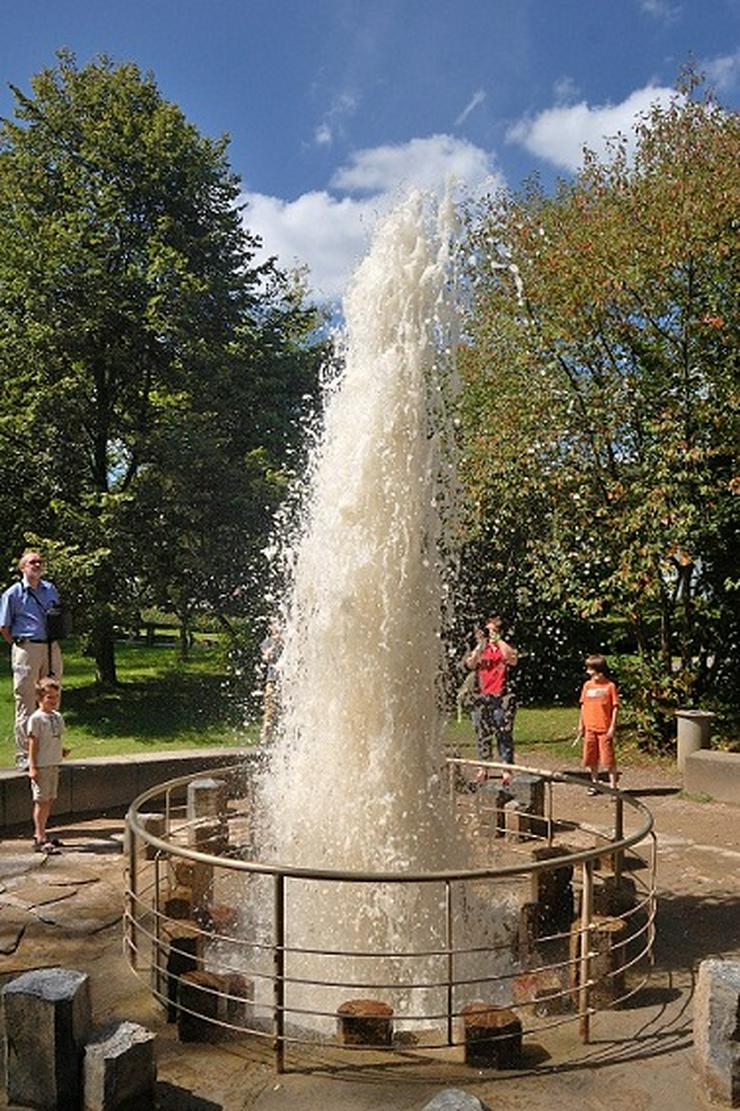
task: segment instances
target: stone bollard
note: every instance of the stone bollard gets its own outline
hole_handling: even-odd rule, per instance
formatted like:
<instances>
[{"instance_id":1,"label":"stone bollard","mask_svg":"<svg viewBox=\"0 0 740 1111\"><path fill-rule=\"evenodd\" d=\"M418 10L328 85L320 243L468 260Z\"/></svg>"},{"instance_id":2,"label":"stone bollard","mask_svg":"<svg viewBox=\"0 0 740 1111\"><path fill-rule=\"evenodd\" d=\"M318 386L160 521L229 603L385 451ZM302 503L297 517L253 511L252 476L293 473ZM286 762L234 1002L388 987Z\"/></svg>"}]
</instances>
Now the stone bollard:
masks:
<instances>
[{"instance_id":1,"label":"stone bollard","mask_svg":"<svg viewBox=\"0 0 740 1111\"><path fill-rule=\"evenodd\" d=\"M716 715L712 712L695 709L675 711L677 722L677 764L679 771L684 772L687 759L693 752L710 748L710 739L711 723Z\"/></svg>"},{"instance_id":2,"label":"stone bollard","mask_svg":"<svg viewBox=\"0 0 740 1111\"><path fill-rule=\"evenodd\" d=\"M542 969L542 970L519 974L512 982L512 1000L515 1005L531 1007L536 1015L542 1017L561 1014L570 1008L570 999L564 990L558 971L554 969Z\"/></svg>"},{"instance_id":3,"label":"stone bollard","mask_svg":"<svg viewBox=\"0 0 740 1111\"><path fill-rule=\"evenodd\" d=\"M199 917L206 909L210 900L214 879L214 866L205 863L175 858L172 865L174 874L173 889L184 888L189 888L194 917Z\"/></svg>"},{"instance_id":4,"label":"stone bollard","mask_svg":"<svg viewBox=\"0 0 740 1111\"><path fill-rule=\"evenodd\" d=\"M86 974L58 967L24 973L6 985L3 991L4 1024L6 1035L6 1084L9 1104L42 1108L76 1108L80 1106L82 1091L82 1059L91 1021L89 979Z\"/></svg>"},{"instance_id":5,"label":"stone bollard","mask_svg":"<svg viewBox=\"0 0 740 1111\"><path fill-rule=\"evenodd\" d=\"M213 855L220 855L225 851L228 841L228 825L226 820L227 788L225 781L209 777L194 780L189 783L187 789L187 820L191 824L189 832L189 844L199 851Z\"/></svg>"},{"instance_id":6,"label":"stone bollard","mask_svg":"<svg viewBox=\"0 0 740 1111\"><path fill-rule=\"evenodd\" d=\"M247 1029L251 1010L253 984L238 974L222 974L204 971L191 971L182 976L179 983L178 1002L178 1037L181 1042L213 1043L227 1039L240 1031L229 1028Z\"/></svg>"},{"instance_id":7,"label":"stone bollard","mask_svg":"<svg viewBox=\"0 0 740 1111\"><path fill-rule=\"evenodd\" d=\"M424 1105L421 1111L490 1111L490 1105L472 1094L459 1089L449 1088L438 1093L428 1102Z\"/></svg>"},{"instance_id":8,"label":"stone bollard","mask_svg":"<svg viewBox=\"0 0 740 1111\"><path fill-rule=\"evenodd\" d=\"M342 1003L337 1010L337 1028L340 1041L343 1045L388 1046L392 1045L393 1029L393 1008L388 1004L378 1000L368 999L355 999Z\"/></svg>"},{"instance_id":9,"label":"stone bollard","mask_svg":"<svg viewBox=\"0 0 740 1111\"><path fill-rule=\"evenodd\" d=\"M477 1067L491 1067L499 1069L515 1068L519 1064L522 1044L522 1023L514 1011L481 1002L471 1002L463 1007L461 1014L463 1024L465 1064Z\"/></svg>"},{"instance_id":10,"label":"stone bollard","mask_svg":"<svg viewBox=\"0 0 740 1111\"><path fill-rule=\"evenodd\" d=\"M141 825L144 831L160 839L164 839L165 833L165 815L161 813L150 812L140 814ZM148 860L154 860L157 854L157 850L151 845L145 842L144 847L144 857Z\"/></svg>"},{"instance_id":11,"label":"stone bollard","mask_svg":"<svg viewBox=\"0 0 740 1111\"><path fill-rule=\"evenodd\" d=\"M546 870L531 873L531 899L538 904L540 915L539 928L541 936L545 936L569 931L574 911L574 896L572 884L573 866L569 864L560 864ZM572 851L569 847L538 845L531 850L532 861L556 860Z\"/></svg>"},{"instance_id":12,"label":"stone bollard","mask_svg":"<svg viewBox=\"0 0 740 1111\"><path fill-rule=\"evenodd\" d=\"M199 969L203 964L204 937L196 922L183 921L162 922L158 963L165 976L165 994L167 998L167 1022L175 1022L177 1017L177 1001L179 980L184 974Z\"/></svg>"},{"instance_id":13,"label":"stone bollard","mask_svg":"<svg viewBox=\"0 0 740 1111\"><path fill-rule=\"evenodd\" d=\"M135 1023L124 1020L97 1033L86 1046L84 1060L84 1111L115 1111L119 1109L136 1107L136 1111L151 1111L155 1106L156 1068L154 1054L154 1033Z\"/></svg>"},{"instance_id":14,"label":"stone bollard","mask_svg":"<svg viewBox=\"0 0 740 1111\"><path fill-rule=\"evenodd\" d=\"M708 959L700 962L694 1000L694 1058L699 1076L710 1098L730 1107L740 1107L740 960Z\"/></svg>"},{"instance_id":15,"label":"stone bollard","mask_svg":"<svg viewBox=\"0 0 740 1111\"><path fill-rule=\"evenodd\" d=\"M590 990L590 1004L596 1007L609 1005L625 993L625 972L621 969L627 960L626 947L629 931L626 923L620 918L594 914L589 935L589 949L593 954L589 966L589 978L595 982ZM570 984L574 991L573 999L577 1002L577 991L580 965L579 960L581 932L579 922L574 922L570 939Z\"/></svg>"},{"instance_id":16,"label":"stone bollard","mask_svg":"<svg viewBox=\"0 0 740 1111\"><path fill-rule=\"evenodd\" d=\"M228 829L225 822L217 819L199 819L196 825L189 827L189 842L191 847L202 853L214 856L219 856L224 854L228 845Z\"/></svg>"},{"instance_id":17,"label":"stone bollard","mask_svg":"<svg viewBox=\"0 0 740 1111\"><path fill-rule=\"evenodd\" d=\"M518 928L513 939L512 950L512 956L519 961L523 967L532 964L536 958L536 945L539 937L540 917L540 908L538 903L527 901L521 904L519 910Z\"/></svg>"},{"instance_id":18,"label":"stone bollard","mask_svg":"<svg viewBox=\"0 0 740 1111\"><path fill-rule=\"evenodd\" d=\"M495 838L505 837L506 827L506 804L511 801L512 795L495 780L488 779L480 785L478 794L484 810L490 810L493 820L492 833Z\"/></svg>"},{"instance_id":19,"label":"stone bollard","mask_svg":"<svg viewBox=\"0 0 740 1111\"><path fill-rule=\"evenodd\" d=\"M225 815L227 795L225 781L209 777L194 780L189 783L187 789L187 819L190 821L201 818L221 818Z\"/></svg>"},{"instance_id":20,"label":"stone bollard","mask_svg":"<svg viewBox=\"0 0 740 1111\"><path fill-rule=\"evenodd\" d=\"M166 918L178 920L187 920L193 918L193 903L192 892L189 887L177 887L169 892L164 900L163 907L163 913Z\"/></svg>"},{"instance_id":21,"label":"stone bollard","mask_svg":"<svg viewBox=\"0 0 740 1111\"><path fill-rule=\"evenodd\" d=\"M547 828L544 815L545 782L542 776L526 773L517 773L512 778L507 790L516 801L513 810L515 817L514 840L526 840L532 837L546 837Z\"/></svg>"}]
</instances>

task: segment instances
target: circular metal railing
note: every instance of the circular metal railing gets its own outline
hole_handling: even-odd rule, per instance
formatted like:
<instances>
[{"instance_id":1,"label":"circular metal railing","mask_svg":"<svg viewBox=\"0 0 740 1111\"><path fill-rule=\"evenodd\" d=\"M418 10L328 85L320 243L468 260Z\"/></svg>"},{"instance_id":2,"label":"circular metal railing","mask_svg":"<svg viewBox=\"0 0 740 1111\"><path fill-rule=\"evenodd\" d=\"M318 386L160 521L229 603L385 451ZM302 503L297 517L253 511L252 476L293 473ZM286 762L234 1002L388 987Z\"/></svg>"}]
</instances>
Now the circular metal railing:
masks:
<instances>
[{"instance_id":1,"label":"circular metal railing","mask_svg":"<svg viewBox=\"0 0 740 1111\"><path fill-rule=\"evenodd\" d=\"M606 786L598 789L611 810L607 829L574 819L564 805L584 783L575 777L534 768L449 758L449 788L463 828L477 846L481 866L463 871L409 872L349 872L296 867L255 859L253 778L249 763L171 780L138 796L127 813L127 870L124 942L128 962L162 1003L184 1039L247 1035L272 1042L277 1072L284 1071L286 1047L332 1042L335 1023L345 1047L387 1049L412 1044L428 1051L465 1043L471 999L515 1016L523 1035L575 1022L582 1040L588 1041L593 1013L623 1004L644 985L651 965L655 926L656 843L649 811L640 801ZM358 906L363 904L356 891L381 892L400 917L395 927L403 946L365 949L295 944L295 918L320 911L322 901L336 886L350 889ZM507 908L502 937L474 946L460 927L463 909L472 904ZM404 932L404 900L426 897L432 939L414 949L413 931ZM337 1005L369 997L377 1010L392 1011L392 1019L368 1019L362 1038ZM493 778L474 791L465 775L472 768L485 768ZM245 912L259 902L265 918L257 927ZM497 776L504 771L514 777L506 790ZM625 811L633 827L625 833Z\"/></svg>"}]
</instances>

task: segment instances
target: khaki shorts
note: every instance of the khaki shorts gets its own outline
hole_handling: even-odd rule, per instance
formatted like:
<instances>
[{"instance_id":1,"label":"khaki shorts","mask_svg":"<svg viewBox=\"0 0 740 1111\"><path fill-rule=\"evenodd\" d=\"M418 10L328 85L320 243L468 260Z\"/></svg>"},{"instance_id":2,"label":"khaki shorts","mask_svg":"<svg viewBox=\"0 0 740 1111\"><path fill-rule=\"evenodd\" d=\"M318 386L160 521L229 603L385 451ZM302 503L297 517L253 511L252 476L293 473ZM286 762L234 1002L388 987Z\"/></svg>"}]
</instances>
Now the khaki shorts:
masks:
<instances>
[{"instance_id":1,"label":"khaki shorts","mask_svg":"<svg viewBox=\"0 0 740 1111\"><path fill-rule=\"evenodd\" d=\"M59 769L58 765L42 767L37 769L37 780L31 780L32 797L34 801L50 801L56 799L58 793L59 773Z\"/></svg>"}]
</instances>

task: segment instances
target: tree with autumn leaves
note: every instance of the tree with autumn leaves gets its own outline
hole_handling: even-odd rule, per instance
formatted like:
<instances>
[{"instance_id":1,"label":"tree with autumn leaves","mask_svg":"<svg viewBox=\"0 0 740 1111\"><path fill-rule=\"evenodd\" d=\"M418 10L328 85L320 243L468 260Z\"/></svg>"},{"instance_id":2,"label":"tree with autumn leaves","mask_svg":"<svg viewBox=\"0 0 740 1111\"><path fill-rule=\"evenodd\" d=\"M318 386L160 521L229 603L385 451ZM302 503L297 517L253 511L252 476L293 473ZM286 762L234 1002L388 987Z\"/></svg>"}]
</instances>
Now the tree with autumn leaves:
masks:
<instances>
[{"instance_id":1,"label":"tree with autumn leaves","mask_svg":"<svg viewBox=\"0 0 740 1111\"><path fill-rule=\"evenodd\" d=\"M690 77L669 106L655 106L636 128L634 145L619 135L604 160L585 152L582 171L548 198L535 183L522 194L490 197L470 216L472 306L463 358L465 479L471 514L469 552L479 570L475 576L513 616L528 619L534 642L539 629L553 629L549 663L582 635L581 651L624 644L620 675L642 735L657 741L671 735L675 707L732 703L732 681L740 656L739 591L736 561L739 481L736 460L738 395L737 367L739 122L709 97L700 98ZM554 631L566 628L563 648Z\"/></svg>"}]
</instances>

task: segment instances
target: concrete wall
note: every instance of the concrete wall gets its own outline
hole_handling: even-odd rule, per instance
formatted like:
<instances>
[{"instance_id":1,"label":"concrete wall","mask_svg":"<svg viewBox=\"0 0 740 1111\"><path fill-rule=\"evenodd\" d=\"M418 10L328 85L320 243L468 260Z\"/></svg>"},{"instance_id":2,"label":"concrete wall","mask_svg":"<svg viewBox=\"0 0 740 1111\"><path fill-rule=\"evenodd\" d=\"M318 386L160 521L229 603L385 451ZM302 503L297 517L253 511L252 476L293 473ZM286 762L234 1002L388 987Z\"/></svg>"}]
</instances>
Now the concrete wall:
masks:
<instances>
[{"instance_id":1,"label":"concrete wall","mask_svg":"<svg viewBox=\"0 0 740 1111\"><path fill-rule=\"evenodd\" d=\"M66 760L61 764L59 794L52 811L53 820L68 816L96 815L125 810L138 795L149 788L184 775L206 771L253 760L253 754L227 747L211 747L171 753L90 758L83 760ZM0 830L31 823L31 793L27 773L14 770L0 770Z\"/></svg>"},{"instance_id":2,"label":"concrete wall","mask_svg":"<svg viewBox=\"0 0 740 1111\"><path fill-rule=\"evenodd\" d=\"M687 757L684 768L684 790L691 794L705 794L716 800L740 805L740 753L735 753L707 750L700 750L692 753Z\"/></svg>"}]
</instances>

